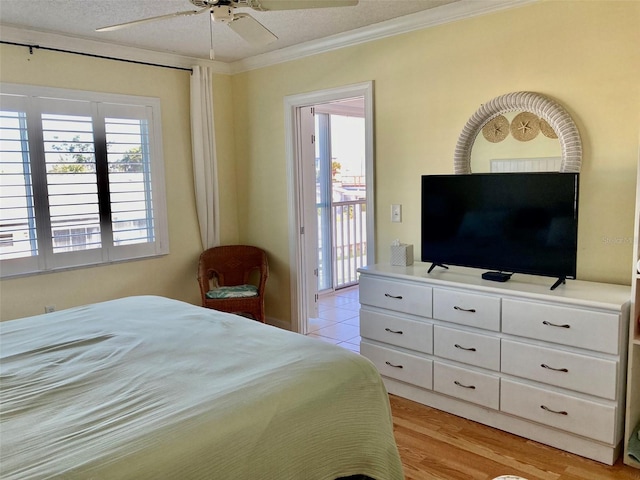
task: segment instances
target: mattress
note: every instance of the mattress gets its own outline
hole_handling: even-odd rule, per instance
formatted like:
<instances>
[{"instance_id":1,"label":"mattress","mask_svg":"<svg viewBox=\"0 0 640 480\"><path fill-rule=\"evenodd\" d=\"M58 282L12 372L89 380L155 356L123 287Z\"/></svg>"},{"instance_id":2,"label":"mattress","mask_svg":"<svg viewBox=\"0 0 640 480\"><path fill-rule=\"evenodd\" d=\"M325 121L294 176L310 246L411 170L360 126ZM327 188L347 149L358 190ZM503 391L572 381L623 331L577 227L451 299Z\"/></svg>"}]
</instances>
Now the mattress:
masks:
<instances>
[{"instance_id":1,"label":"mattress","mask_svg":"<svg viewBox=\"0 0 640 480\"><path fill-rule=\"evenodd\" d=\"M63 478L127 479L166 478L330 480L353 475L363 475L380 480L403 479L402 468L394 439L388 396L377 370L366 358L339 347L241 317L159 297L141 295L0 323L0 477L4 479Z\"/></svg>"}]
</instances>

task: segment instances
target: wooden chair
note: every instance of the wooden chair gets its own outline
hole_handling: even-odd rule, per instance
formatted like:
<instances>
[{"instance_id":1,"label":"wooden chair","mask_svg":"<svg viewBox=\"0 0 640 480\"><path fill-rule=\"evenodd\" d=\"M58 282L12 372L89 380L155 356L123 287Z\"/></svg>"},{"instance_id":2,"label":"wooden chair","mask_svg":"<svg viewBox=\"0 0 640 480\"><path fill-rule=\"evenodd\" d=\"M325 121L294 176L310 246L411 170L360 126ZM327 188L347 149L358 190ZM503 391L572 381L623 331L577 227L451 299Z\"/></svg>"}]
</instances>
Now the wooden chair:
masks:
<instances>
[{"instance_id":1,"label":"wooden chair","mask_svg":"<svg viewBox=\"0 0 640 480\"><path fill-rule=\"evenodd\" d=\"M248 315L261 322L265 323L264 304L264 291L269 272L266 252L258 247L243 245L227 245L208 249L200 255L198 270L198 280L201 292L202 306L213 309L237 314Z\"/></svg>"}]
</instances>

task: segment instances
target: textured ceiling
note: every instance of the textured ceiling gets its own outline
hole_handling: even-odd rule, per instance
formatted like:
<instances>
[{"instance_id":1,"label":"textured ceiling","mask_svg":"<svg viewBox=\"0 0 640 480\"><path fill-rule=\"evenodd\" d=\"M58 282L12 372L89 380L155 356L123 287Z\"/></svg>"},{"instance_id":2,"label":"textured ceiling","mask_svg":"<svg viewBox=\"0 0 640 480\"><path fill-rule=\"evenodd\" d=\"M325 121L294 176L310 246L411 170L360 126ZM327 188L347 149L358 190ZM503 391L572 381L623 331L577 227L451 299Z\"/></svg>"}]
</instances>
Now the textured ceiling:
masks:
<instances>
[{"instance_id":1,"label":"textured ceiling","mask_svg":"<svg viewBox=\"0 0 640 480\"><path fill-rule=\"evenodd\" d=\"M258 12L245 7L237 11L249 13L278 37L277 41L269 45L257 48L249 45L225 24L213 23L210 30L209 14L176 17L109 32L95 32L95 28L156 16L196 9L190 0L0 0L0 23L44 32L57 33L93 40L198 58L208 59L212 36L216 61L231 62L372 25L388 20L453 3L460 0L360 0L358 6L301 10Z\"/></svg>"}]
</instances>

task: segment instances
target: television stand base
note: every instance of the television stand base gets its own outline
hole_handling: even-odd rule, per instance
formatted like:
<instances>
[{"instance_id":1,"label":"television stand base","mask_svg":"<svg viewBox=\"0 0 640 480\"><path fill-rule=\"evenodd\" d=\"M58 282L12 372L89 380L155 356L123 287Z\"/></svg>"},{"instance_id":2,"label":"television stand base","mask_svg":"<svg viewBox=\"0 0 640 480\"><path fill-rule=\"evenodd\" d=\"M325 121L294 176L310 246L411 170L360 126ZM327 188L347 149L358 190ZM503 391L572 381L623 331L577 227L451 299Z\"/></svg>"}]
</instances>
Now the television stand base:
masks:
<instances>
[{"instance_id":1,"label":"television stand base","mask_svg":"<svg viewBox=\"0 0 640 480\"><path fill-rule=\"evenodd\" d=\"M482 274L482 279L499 282L504 282L508 281L511 277L513 273L507 273L496 271L489 271Z\"/></svg>"},{"instance_id":2,"label":"television stand base","mask_svg":"<svg viewBox=\"0 0 640 480\"><path fill-rule=\"evenodd\" d=\"M437 266L441 267L445 269L448 269L449 267L443 264L437 263L432 263L427 272L427 274L430 274L435 267Z\"/></svg>"},{"instance_id":3,"label":"television stand base","mask_svg":"<svg viewBox=\"0 0 640 480\"><path fill-rule=\"evenodd\" d=\"M566 277L562 276L563 277L559 277L557 281L551 286L550 290L554 290L559 286L566 283Z\"/></svg>"}]
</instances>

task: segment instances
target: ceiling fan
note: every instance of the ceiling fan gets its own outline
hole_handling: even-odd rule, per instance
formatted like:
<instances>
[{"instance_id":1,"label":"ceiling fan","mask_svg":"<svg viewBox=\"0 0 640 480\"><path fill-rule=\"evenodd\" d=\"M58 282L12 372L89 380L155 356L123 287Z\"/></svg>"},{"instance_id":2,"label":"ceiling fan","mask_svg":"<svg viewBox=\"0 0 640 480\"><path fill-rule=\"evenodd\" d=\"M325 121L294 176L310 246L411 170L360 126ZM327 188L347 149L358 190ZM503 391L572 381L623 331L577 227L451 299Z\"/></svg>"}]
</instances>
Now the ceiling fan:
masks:
<instances>
[{"instance_id":1,"label":"ceiling fan","mask_svg":"<svg viewBox=\"0 0 640 480\"><path fill-rule=\"evenodd\" d=\"M197 15L208 12L212 22L224 23L251 45L258 46L266 45L275 41L279 38L247 13L236 12L237 8L247 7L257 11L269 11L334 7L351 6L357 5L359 0L188 0L200 10L190 10L136 20L119 24L107 26L96 29L97 32L107 32L142 24L176 17ZM213 59L213 44L211 50L211 59Z\"/></svg>"}]
</instances>

